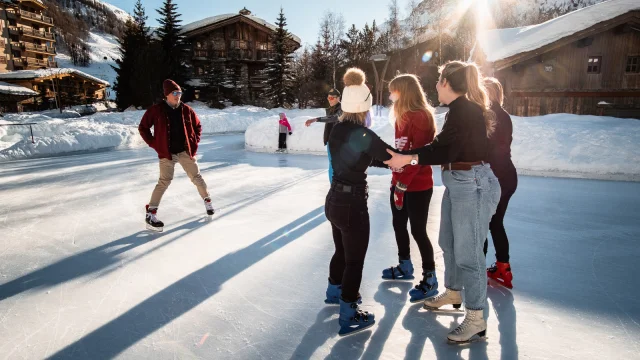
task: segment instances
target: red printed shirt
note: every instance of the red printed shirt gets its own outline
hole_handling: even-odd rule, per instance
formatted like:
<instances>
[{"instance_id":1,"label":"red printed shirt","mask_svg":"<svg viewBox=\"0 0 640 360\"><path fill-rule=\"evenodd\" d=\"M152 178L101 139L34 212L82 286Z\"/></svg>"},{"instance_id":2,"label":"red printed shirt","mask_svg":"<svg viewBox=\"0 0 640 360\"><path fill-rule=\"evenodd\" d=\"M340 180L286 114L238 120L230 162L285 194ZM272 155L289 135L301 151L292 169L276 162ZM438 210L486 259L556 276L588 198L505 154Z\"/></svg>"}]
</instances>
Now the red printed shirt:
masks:
<instances>
[{"instance_id":1,"label":"red printed shirt","mask_svg":"<svg viewBox=\"0 0 640 360\"><path fill-rule=\"evenodd\" d=\"M422 147L432 142L435 136L435 128L431 125L434 123L430 113L422 111L416 111L414 112L407 112L403 116L402 128L397 121L395 127L395 148L401 151L406 151ZM393 169L392 176L392 185L395 186L397 182L407 185L407 192L424 191L433 188L433 178L431 166L427 166L418 165L414 166L408 165L401 169Z\"/></svg>"}]
</instances>

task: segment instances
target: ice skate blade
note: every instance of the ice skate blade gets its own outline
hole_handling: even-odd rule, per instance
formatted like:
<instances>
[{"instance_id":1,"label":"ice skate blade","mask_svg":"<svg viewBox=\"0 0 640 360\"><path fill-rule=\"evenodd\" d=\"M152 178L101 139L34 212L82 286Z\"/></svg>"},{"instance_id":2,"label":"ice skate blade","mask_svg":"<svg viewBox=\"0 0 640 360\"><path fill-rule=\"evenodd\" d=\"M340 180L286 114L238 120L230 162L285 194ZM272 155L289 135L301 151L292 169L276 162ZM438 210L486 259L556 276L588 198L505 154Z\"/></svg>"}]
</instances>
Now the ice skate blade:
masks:
<instances>
[{"instance_id":1,"label":"ice skate blade","mask_svg":"<svg viewBox=\"0 0 640 360\"><path fill-rule=\"evenodd\" d=\"M146 224L146 229L151 231L154 232L159 232L157 233L163 232L163 227L154 227L148 224Z\"/></svg>"},{"instance_id":2,"label":"ice skate blade","mask_svg":"<svg viewBox=\"0 0 640 360\"><path fill-rule=\"evenodd\" d=\"M407 276L409 277L394 278L390 278L380 277L385 281L406 281L413 280L416 278L413 276Z\"/></svg>"},{"instance_id":3,"label":"ice skate blade","mask_svg":"<svg viewBox=\"0 0 640 360\"><path fill-rule=\"evenodd\" d=\"M509 289L511 289L513 288L512 284L508 284L501 280L492 278L488 278L489 282L489 284L492 282Z\"/></svg>"},{"instance_id":4,"label":"ice skate blade","mask_svg":"<svg viewBox=\"0 0 640 360\"><path fill-rule=\"evenodd\" d=\"M424 309L434 313L456 314L464 314L464 310L461 308L452 308L454 309L448 308L436 308L425 305L423 307Z\"/></svg>"},{"instance_id":5,"label":"ice skate blade","mask_svg":"<svg viewBox=\"0 0 640 360\"><path fill-rule=\"evenodd\" d=\"M489 338L485 336L480 336L477 334L465 341L457 341L447 338L447 343L450 345L464 345L485 341Z\"/></svg>"},{"instance_id":6,"label":"ice skate blade","mask_svg":"<svg viewBox=\"0 0 640 360\"><path fill-rule=\"evenodd\" d=\"M348 328L344 330L342 328L339 332L339 336L342 337L346 337L357 334L370 328L375 324L375 320L367 325L356 329Z\"/></svg>"}]
</instances>

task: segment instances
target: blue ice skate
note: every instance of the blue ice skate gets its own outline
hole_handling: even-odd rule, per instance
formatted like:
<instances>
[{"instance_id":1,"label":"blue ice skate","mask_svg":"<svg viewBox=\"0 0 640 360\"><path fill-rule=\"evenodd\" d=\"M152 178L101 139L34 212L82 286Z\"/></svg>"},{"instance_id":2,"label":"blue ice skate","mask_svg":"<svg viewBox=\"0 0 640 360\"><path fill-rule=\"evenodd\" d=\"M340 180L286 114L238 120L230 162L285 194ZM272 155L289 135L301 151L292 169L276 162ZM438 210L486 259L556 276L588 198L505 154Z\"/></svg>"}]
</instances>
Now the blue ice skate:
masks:
<instances>
[{"instance_id":1,"label":"blue ice skate","mask_svg":"<svg viewBox=\"0 0 640 360\"><path fill-rule=\"evenodd\" d=\"M410 303L415 303L423 301L427 298L437 295L439 293L438 288L438 283L435 271L431 271L424 274L423 280L421 280L419 284L409 291L410 299Z\"/></svg>"},{"instance_id":2,"label":"blue ice skate","mask_svg":"<svg viewBox=\"0 0 640 360\"><path fill-rule=\"evenodd\" d=\"M332 305L339 305L339 302L342 291L342 289L341 285L335 285L328 281L328 286L326 291L326 295L325 304ZM357 303L360 304L362 303L362 298L359 294L358 297Z\"/></svg>"},{"instance_id":3,"label":"blue ice skate","mask_svg":"<svg viewBox=\"0 0 640 360\"><path fill-rule=\"evenodd\" d=\"M383 270L382 275L382 279L389 280L410 280L414 279L414 269L411 260L400 260L399 265L397 266L388 268Z\"/></svg>"},{"instance_id":4,"label":"blue ice skate","mask_svg":"<svg viewBox=\"0 0 640 360\"><path fill-rule=\"evenodd\" d=\"M347 336L355 334L365 330L369 328L375 324L375 315L359 309L357 303L348 303L341 299L340 300L340 305L339 326L340 324L339 336Z\"/></svg>"}]
</instances>

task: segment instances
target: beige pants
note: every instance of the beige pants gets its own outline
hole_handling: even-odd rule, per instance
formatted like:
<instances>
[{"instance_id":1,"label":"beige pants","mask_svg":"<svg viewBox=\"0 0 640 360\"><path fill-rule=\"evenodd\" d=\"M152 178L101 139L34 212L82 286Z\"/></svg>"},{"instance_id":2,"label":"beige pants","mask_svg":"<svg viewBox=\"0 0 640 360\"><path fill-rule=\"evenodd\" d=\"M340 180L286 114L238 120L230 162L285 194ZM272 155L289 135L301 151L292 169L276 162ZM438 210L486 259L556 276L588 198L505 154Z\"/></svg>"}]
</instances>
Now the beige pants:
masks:
<instances>
[{"instance_id":1,"label":"beige pants","mask_svg":"<svg viewBox=\"0 0 640 360\"><path fill-rule=\"evenodd\" d=\"M164 159L160 159L159 163L160 171L160 175L158 183L153 191L149 205L152 208L159 206L161 198L173 179L174 175L175 164L179 162L193 183L197 188L200 195L203 199L209 197L206 184L200 173L196 158L191 159L185 151L178 154L172 154L172 160Z\"/></svg>"}]
</instances>

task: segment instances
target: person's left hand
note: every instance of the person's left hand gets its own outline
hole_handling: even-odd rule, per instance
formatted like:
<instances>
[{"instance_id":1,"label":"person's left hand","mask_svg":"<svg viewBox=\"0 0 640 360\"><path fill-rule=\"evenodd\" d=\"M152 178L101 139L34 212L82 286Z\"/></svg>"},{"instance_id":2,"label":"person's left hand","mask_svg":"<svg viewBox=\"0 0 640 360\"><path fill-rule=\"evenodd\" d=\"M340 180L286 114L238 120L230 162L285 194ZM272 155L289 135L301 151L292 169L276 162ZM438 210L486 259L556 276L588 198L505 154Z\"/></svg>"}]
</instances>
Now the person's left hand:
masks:
<instances>
[{"instance_id":1,"label":"person's left hand","mask_svg":"<svg viewBox=\"0 0 640 360\"><path fill-rule=\"evenodd\" d=\"M314 117L313 119L310 119L305 122L305 126L308 127L313 123L317 121Z\"/></svg>"},{"instance_id":2,"label":"person's left hand","mask_svg":"<svg viewBox=\"0 0 640 360\"><path fill-rule=\"evenodd\" d=\"M384 160L384 164L388 165L391 168L401 168L407 165L411 162L412 156L410 155L405 155L399 154L389 149L385 150L393 157L385 162Z\"/></svg>"},{"instance_id":3,"label":"person's left hand","mask_svg":"<svg viewBox=\"0 0 640 360\"><path fill-rule=\"evenodd\" d=\"M289 135L292 135L292 132L289 132Z\"/></svg>"}]
</instances>

